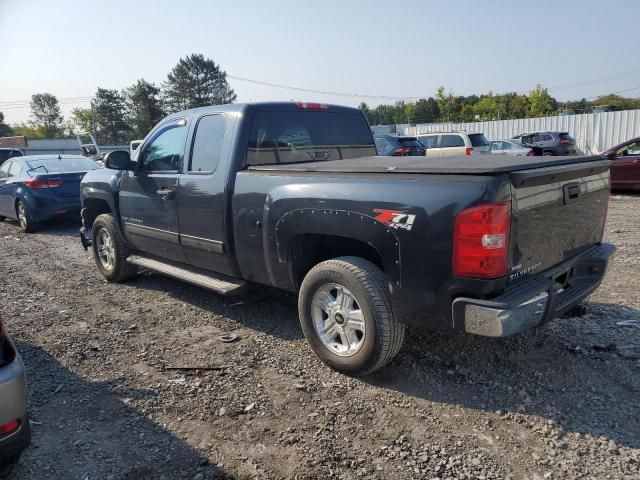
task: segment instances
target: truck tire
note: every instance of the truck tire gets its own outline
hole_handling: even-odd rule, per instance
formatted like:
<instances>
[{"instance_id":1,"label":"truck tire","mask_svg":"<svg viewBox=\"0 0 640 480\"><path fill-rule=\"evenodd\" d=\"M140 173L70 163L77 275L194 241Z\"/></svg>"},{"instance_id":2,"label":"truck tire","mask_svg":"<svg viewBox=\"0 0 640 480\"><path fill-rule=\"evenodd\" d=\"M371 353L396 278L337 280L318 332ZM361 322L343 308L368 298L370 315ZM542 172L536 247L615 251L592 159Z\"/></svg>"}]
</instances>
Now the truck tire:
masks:
<instances>
[{"instance_id":1,"label":"truck tire","mask_svg":"<svg viewBox=\"0 0 640 480\"><path fill-rule=\"evenodd\" d=\"M108 281L115 282L122 282L134 276L137 272L136 267L126 261L127 257L132 253L114 219L111 214L101 214L94 220L92 231L92 249L95 261L98 268L102 274Z\"/></svg>"},{"instance_id":2,"label":"truck tire","mask_svg":"<svg viewBox=\"0 0 640 480\"><path fill-rule=\"evenodd\" d=\"M335 370L351 375L365 375L381 368L393 359L401 348L405 334L405 324L397 320L383 272L373 263L358 257L341 257L319 263L308 272L301 285L298 302L299 316L303 332L312 349L323 362Z\"/></svg>"},{"instance_id":3,"label":"truck tire","mask_svg":"<svg viewBox=\"0 0 640 480\"><path fill-rule=\"evenodd\" d=\"M22 200L18 200L15 206L16 210L16 214L20 227L24 233L32 233L36 231L37 227L37 223L33 221L31 216L26 206Z\"/></svg>"}]
</instances>

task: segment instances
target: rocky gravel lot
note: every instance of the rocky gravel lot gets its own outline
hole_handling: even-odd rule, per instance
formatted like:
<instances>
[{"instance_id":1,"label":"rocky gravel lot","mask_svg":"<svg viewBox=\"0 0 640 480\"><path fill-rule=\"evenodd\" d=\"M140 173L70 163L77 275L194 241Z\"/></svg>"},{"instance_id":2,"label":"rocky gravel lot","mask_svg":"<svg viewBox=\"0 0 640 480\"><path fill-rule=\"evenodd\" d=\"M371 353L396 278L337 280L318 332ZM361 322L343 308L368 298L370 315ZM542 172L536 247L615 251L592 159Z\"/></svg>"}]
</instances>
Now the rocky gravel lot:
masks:
<instances>
[{"instance_id":1,"label":"rocky gravel lot","mask_svg":"<svg viewBox=\"0 0 640 480\"><path fill-rule=\"evenodd\" d=\"M606 238L617 245L618 253L603 285L587 302L585 315L556 320L539 329L507 339L491 339L460 334L412 333L396 361L379 373L363 379L348 378L323 367L305 343L297 321L295 296L256 286L241 298L225 299L204 290L148 273L122 285L106 283L81 247L73 223L52 225L37 234L23 235L13 222L0 223L0 312L25 359L30 384L29 407L33 424L33 444L15 468L0 470L0 478L33 480L50 479L169 479L254 478L505 479L640 479L640 196L615 195L610 206ZM237 342L225 343L218 337L229 332L239 335Z\"/></svg>"}]
</instances>

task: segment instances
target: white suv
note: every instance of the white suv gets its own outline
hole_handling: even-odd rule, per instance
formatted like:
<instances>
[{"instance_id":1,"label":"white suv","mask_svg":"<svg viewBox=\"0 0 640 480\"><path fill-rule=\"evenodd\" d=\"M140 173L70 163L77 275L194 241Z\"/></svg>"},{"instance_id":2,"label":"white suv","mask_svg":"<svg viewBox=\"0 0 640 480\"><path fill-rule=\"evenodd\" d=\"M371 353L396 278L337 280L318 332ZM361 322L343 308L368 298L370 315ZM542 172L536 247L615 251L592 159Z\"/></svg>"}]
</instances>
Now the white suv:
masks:
<instances>
[{"instance_id":1,"label":"white suv","mask_svg":"<svg viewBox=\"0 0 640 480\"><path fill-rule=\"evenodd\" d=\"M466 155L485 154L490 153L490 145L483 133L449 132L439 132L437 133L420 134L416 137L426 148L426 155L436 157Z\"/></svg>"}]
</instances>

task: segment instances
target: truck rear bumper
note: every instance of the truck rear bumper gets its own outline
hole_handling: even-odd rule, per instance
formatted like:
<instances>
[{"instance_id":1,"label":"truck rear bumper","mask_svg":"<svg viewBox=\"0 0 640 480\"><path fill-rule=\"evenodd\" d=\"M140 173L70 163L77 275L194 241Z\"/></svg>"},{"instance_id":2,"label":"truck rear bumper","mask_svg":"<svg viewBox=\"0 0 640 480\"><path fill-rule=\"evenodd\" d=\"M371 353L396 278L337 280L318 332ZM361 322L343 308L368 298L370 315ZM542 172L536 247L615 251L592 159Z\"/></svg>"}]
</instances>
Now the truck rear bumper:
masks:
<instances>
[{"instance_id":1,"label":"truck rear bumper","mask_svg":"<svg viewBox=\"0 0 640 480\"><path fill-rule=\"evenodd\" d=\"M616 250L612 244L601 244L539 276L523 281L508 289L501 296L487 300L459 297L454 300L452 306L452 314L454 329L485 336L500 337L512 335L541 324L563 314L596 290L604 278L609 259Z\"/></svg>"}]
</instances>

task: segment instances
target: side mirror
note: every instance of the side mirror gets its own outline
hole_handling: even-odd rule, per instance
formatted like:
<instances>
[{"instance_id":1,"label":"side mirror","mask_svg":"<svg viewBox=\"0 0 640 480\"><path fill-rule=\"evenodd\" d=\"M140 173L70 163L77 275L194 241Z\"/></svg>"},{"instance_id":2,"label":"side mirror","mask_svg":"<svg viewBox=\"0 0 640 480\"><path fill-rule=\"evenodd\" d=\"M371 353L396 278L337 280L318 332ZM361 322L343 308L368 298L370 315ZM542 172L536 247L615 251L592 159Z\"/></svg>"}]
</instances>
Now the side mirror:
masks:
<instances>
[{"instance_id":1,"label":"side mirror","mask_svg":"<svg viewBox=\"0 0 640 480\"><path fill-rule=\"evenodd\" d=\"M609 153L606 156L606 158L612 160L617 158L617 152L614 151Z\"/></svg>"},{"instance_id":2,"label":"side mirror","mask_svg":"<svg viewBox=\"0 0 640 480\"><path fill-rule=\"evenodd\" d=\"M130 155L128 151L118 150L107 153L104 158L104 163L106 168L117 170L131 170L131 160Z\"/></svg>"}]
</instances>

